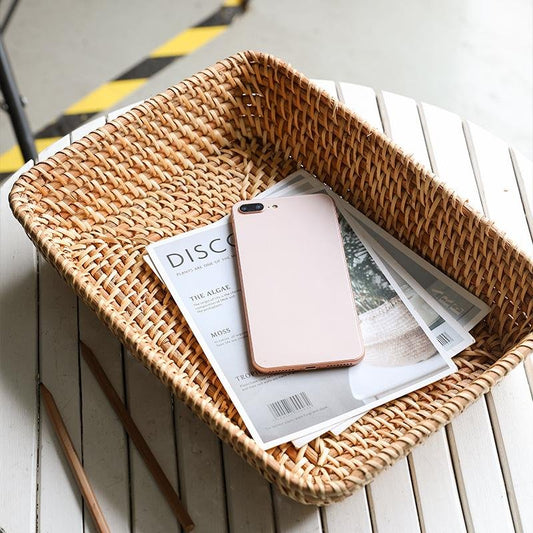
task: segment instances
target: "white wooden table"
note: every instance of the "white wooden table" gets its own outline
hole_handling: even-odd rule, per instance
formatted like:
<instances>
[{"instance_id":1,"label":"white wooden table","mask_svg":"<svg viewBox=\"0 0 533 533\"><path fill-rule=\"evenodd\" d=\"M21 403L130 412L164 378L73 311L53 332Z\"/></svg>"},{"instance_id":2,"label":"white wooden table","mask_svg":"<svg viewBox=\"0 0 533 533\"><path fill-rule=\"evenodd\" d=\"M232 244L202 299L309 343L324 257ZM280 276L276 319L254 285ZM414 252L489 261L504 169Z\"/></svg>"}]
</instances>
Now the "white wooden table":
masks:
<instances>
[{"instance_id":1,"label":"white wooden table","mask_svg":"<svg viewBox=\"0 0 533 533\"><path fill-rule=\"evenodd\" d=\"M491 392L372 483L345 501L322 509L297 504L278 493L179 402L172 399L165 387L128 353L37 253L9 210L6 197L16 175L1 186L0 225L0 529L7 533L95 531L38 397L37 382L42 379L54 395L113 532L176 532L180 530L166 503L80 355L78 339L91 346L192 515L199 532L380 532L486 532L533 531L533 368L531 359L516 369ZM531 163L491 134L451 113L404 97L351 84L316 81L376 127L384 131L478 209L485 212L528 253L533 253L533 180ZM73 132L40 155L42 160L106 121L102 117Z\"/></svg>"}]
</instances>

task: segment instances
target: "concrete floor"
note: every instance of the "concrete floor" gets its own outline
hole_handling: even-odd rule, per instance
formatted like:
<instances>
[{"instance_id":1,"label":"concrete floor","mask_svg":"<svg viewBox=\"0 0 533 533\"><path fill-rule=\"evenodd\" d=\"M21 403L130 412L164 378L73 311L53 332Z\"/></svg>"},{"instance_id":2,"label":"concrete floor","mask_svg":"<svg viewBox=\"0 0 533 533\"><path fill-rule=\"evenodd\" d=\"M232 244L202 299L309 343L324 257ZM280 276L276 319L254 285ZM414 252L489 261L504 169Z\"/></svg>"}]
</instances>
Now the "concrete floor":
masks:
<instances>
[{"instance_id":1,"label":"concrete floor","mask_svg":"<svg viewBox=\"0 0 533 533\"><path fill-rule=\"evenodd\" d=\"M453 111L493 132L532 158L532 91L533 79L532 36L533 10L531 0L447 0L406 0L402 2L337 0L328 2L312 0L251 0L248 11L223 34L203 48L169 66L116 107L145 98L225 56L247 48L270 52L286 60L308 76L348 81L406 95ZM29 100L28 111L32 127L36 130L51 121L72 103L126 69L171 37L213 12L219 5L218 0L160 0L149 2L138 0L93 0L89 2L66 0L22 0L5 37L20 89ZM7 116L0 112L0 153L11 147L14 142ZM0 2L0 13L6 10L6 2Z\"/></svg>"}]
</instances>

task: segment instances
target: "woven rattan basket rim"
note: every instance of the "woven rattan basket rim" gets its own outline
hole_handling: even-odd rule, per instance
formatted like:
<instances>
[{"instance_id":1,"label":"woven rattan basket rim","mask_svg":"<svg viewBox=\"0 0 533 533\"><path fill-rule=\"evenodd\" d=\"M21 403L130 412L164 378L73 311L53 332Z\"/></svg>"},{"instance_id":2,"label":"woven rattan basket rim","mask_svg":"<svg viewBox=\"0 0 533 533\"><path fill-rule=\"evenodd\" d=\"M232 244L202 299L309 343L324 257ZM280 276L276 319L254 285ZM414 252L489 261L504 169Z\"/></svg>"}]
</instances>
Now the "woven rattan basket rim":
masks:
<instances>
[{"instance_id":1,"label":"woven rattan basket rim","mask_svg":"<svg viewBox=\"0 0 533 533\"><path fill-rule=\"evenodd\" d=\"M118 323L115 311L98 300L87 282L83 283L77 275L79 271L76 266L63 256L60 249L53 241L40 238L45 229L34 223L34 218L29 210L25 209L27 203L26 184L38 174L31 169L19 178L12 190L10 200L14 212L31 238L67 281L134 354L145 364L149 361L163 381L225 440L231 443L238 453L265 473L267 478L280 484L286 493L305 503L325 503L339 499L354 491L354 486L362 486L375 477L381 470L409 452L411 448L448 422L457 414L487 391L524 358L533 348L533 333L529 334L485 371L466 388L408 431L399 439L385 447L371 460L364 464L364 475L347 477L341 480L332 482L318 482L313 475L300 476L285 467L270 454L260 449L250 437L210 404L197 390L188 386L184 376L150 344L140 339L131 341L139 333L129 325ZM239 65L248 63L273 64L294 78L296 84L316 93L338 113L353 121L353 113L326 94L310 85L307 79L294 71L286 64L267 55L255 52L245 52L229 58L208 69L193 76L190 80L201 83L204 78L217 77L217 73L232 69L238 74ZM494 227L490 221L474 211L447 188L438 183L437 192L454 198L458 206L486 227L489 235L511 248L517 259L533 272L533 267L528 257ZM415 172L423 172L427 179L434 179L433 175L424 169L381 133L366 125L367 130L395 149L399 162ZM184 82L145 102L127 113L142 113L149 108L156 108L160 99L170 99L186 87ZM70 156L64 149L54 157L38 165L56 166ZM101 128L111 132L115 132L120 121L129 119L120 117ZM99 136L98 130L88 136Z\"/></svg>"}]
</instances>

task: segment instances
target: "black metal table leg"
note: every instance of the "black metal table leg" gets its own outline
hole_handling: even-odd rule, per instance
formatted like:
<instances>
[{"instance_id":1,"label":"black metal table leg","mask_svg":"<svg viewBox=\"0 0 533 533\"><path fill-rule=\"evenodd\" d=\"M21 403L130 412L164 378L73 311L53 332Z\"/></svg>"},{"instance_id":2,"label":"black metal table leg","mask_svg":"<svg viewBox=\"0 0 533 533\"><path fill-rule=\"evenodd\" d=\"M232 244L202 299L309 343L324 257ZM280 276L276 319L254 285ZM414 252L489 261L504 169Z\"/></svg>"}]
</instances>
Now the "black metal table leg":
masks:
<instances>
[{"instance_id":1,"label":"black metal table leg","mask_svg":"<svg viewBox=\"0 0 533 533\"><path fill-rule=\"evenodd\" d=\"M0 88L7 106L7 110L11 120L15 134L25 160L36 159L37 153L35 148L34 139L23 107L18 89L15 81L13 75L1 36L0 37Z\"/></svg>"},{"instance_id":2,"label":"black metal table leg","mask_svg":"<svg viewBox=\"0 0 533 533\"><path fill-rule=\"evenodd\" d=\"M0 27L0 87L13 127L18 142L25 161L31 159L36 160L37 156L33 134L32 134L20 95L3 41L3 33L14 11L17 1L15 0L10 7L7 15Z\"/></svg>"}]
</instances>

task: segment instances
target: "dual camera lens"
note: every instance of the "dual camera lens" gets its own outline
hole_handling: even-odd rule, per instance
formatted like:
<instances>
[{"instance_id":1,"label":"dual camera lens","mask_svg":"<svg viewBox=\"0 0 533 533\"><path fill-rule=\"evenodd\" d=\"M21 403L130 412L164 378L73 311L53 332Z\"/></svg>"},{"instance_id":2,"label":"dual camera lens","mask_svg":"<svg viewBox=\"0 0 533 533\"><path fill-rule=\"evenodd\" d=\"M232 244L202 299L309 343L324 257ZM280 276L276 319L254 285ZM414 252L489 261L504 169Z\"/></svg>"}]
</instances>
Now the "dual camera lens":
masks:
<instances>
[{"instance_id":1,"label":"dual camera lens","mask_svg":"<svg viewBox=\"0 0 533 533\"><path fill-rule=\"evenodd\" d=\"M246 204L242 204L239 208L239 211L243 213L258 212L262 211L264 209L264 205L261 203L250 203Z\"/></svg>"}]
</instances>

